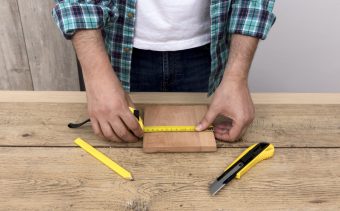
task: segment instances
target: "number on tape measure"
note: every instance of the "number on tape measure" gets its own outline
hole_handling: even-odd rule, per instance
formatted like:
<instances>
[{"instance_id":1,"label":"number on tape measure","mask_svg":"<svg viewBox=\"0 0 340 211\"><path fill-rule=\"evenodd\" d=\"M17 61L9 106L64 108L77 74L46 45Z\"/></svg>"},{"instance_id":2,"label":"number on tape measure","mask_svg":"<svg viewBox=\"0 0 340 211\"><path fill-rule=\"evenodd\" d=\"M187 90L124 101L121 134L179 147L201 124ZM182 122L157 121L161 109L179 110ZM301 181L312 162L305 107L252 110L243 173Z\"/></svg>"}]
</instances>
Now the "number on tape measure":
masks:
<instances>
[{"instance_id":1,"label":"number on tape measure","mask_svg":"<svg viewBox=\"0 0 340 211\"><path fill-rule=\"evenodd\" d=\"M196 131L195 126L144 126L143 130L145 131L143 132L194 132ZM214 128L210 127L205 131L212 131L213 129Z\"/></svg>"}]
</instances>

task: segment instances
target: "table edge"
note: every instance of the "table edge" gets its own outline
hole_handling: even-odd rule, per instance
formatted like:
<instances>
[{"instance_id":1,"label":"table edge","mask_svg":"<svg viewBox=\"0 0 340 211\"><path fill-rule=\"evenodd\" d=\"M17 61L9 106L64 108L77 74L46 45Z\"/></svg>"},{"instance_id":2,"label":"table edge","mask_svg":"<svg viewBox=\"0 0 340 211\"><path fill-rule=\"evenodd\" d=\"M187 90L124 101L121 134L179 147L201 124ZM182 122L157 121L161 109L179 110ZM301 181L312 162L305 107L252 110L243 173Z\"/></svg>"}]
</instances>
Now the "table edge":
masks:
<instances>
[{"instance_id":1,"label":"table edge","mask_svg":"<svg viewBox=\"0 0 340 211\"><path fill-rule=\"evenodd\" d=\"M5 103L5 102L12 103L20 102L35 103L86 103L86 93L78 91L0 91L0 102ZM252 98L255 104L340 104L340 93L252 93ZM137 93L129 93L135 104L207 104L211 101L211 97L208 98L206 93L169 93L151 92L149 93L143 92Z\"/></svg>"}]
</instances>

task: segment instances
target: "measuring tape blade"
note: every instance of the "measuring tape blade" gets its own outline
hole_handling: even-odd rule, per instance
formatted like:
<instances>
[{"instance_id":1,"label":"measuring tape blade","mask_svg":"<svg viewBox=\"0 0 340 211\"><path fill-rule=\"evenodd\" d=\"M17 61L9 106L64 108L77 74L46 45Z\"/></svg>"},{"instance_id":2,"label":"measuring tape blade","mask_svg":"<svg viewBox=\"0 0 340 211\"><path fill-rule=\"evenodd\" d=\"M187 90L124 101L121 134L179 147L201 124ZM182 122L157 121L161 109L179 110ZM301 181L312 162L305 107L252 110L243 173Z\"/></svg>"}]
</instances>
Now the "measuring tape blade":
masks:
<instances>
[{"instance_id":1,"label":"measuring tape blade","mask_svg":"<svg viewBox=\"0 0 340 211\"><path fill-rule=\"evenodd\" d=\"M160 132L196 132L196 126L144 126L143 130L145 133ZM206 131L213 131L213 127L209 127Z\"/></svg>"},{"instance_id":2,"label":"measuring tape blade","mask_svg":"<svg viewBox=\"0 0 340 211\"><path fill-rule=\"evenodd\" d=\"M191 126L150 126L144 126L143 121L138 110L134 108L130 107L129 108L130 110L134 115L136 117L139 124L142 129L145 133L162 132L197 132L196 130L196 126L191 125ZM213 131L213 126L209 126L205 131Z\"/></svg>"}]
</instances>

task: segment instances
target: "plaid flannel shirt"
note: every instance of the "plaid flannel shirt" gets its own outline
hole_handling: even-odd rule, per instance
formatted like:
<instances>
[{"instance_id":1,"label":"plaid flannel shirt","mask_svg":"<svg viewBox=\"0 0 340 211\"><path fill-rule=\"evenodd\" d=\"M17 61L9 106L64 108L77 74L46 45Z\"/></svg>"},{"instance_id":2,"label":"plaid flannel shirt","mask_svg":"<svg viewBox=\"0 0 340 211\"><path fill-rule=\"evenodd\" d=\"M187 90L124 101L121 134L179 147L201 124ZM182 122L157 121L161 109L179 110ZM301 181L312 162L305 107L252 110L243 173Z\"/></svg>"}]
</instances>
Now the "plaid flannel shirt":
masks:
<instances>
[{"instance_id":1,"label":"plaid flannel shirt","mask_svg":"<svg viewBox=\"0 0 340 211\"><path fill-rule=\"evenodd\" d=\"M102 29L106 48L108 54L112 65L121 82L123 87L126 91L130 91L130 73L135 21L136 7L136 0L56 0L56 5L51 12L57 25L67 39L71 38L77 30L86 29ZM210 46L211 62L211 74L209 80L209 84L208 95L212 94L219 84L222 78L227 61L232 34L239 34L256 37L260 39L265 39L271 27L275 21L275 16L272 12L275 0L211 0L210 7L211 28L210 32L211 40Z\"/></svg>"}]
</instances>

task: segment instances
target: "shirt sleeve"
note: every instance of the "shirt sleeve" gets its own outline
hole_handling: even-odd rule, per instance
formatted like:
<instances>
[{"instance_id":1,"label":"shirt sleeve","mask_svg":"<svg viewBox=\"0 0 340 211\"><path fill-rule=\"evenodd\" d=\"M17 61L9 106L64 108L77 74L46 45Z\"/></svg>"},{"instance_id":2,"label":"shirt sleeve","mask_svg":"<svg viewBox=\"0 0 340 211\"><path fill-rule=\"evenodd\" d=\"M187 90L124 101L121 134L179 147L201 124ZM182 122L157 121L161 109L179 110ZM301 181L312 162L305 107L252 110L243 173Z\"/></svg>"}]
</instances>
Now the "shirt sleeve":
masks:
<instances>
[{"instance_id":1,"label":"shirt sleeve","mask_svg":"<svg viewBox=\"0 0 340 211\"><path fill-rule=\"evenodd\" d=\"M229 33L234 33L239 34L256 37L263 40L266 38L269 31L276 19L276 18L272 11L274 6L275 0L233 0L232 3L231 14L231 18L229 24Z\"/></svg>"},{"instance_id":2,"label":"shirt sleeve","mask_svg":"<svg viewBox=\"0 0 340 211\"><path fill-rule=\"evenodd\" d=\"M99 29L105 27L116 20L118 16L117 8L114 5L113 0L55 0L56 4L52 11L52 15L57 25L61 31L64 35L66 39L71 39L77 30L84 29Z\"/></svg>"}]
</instances>

